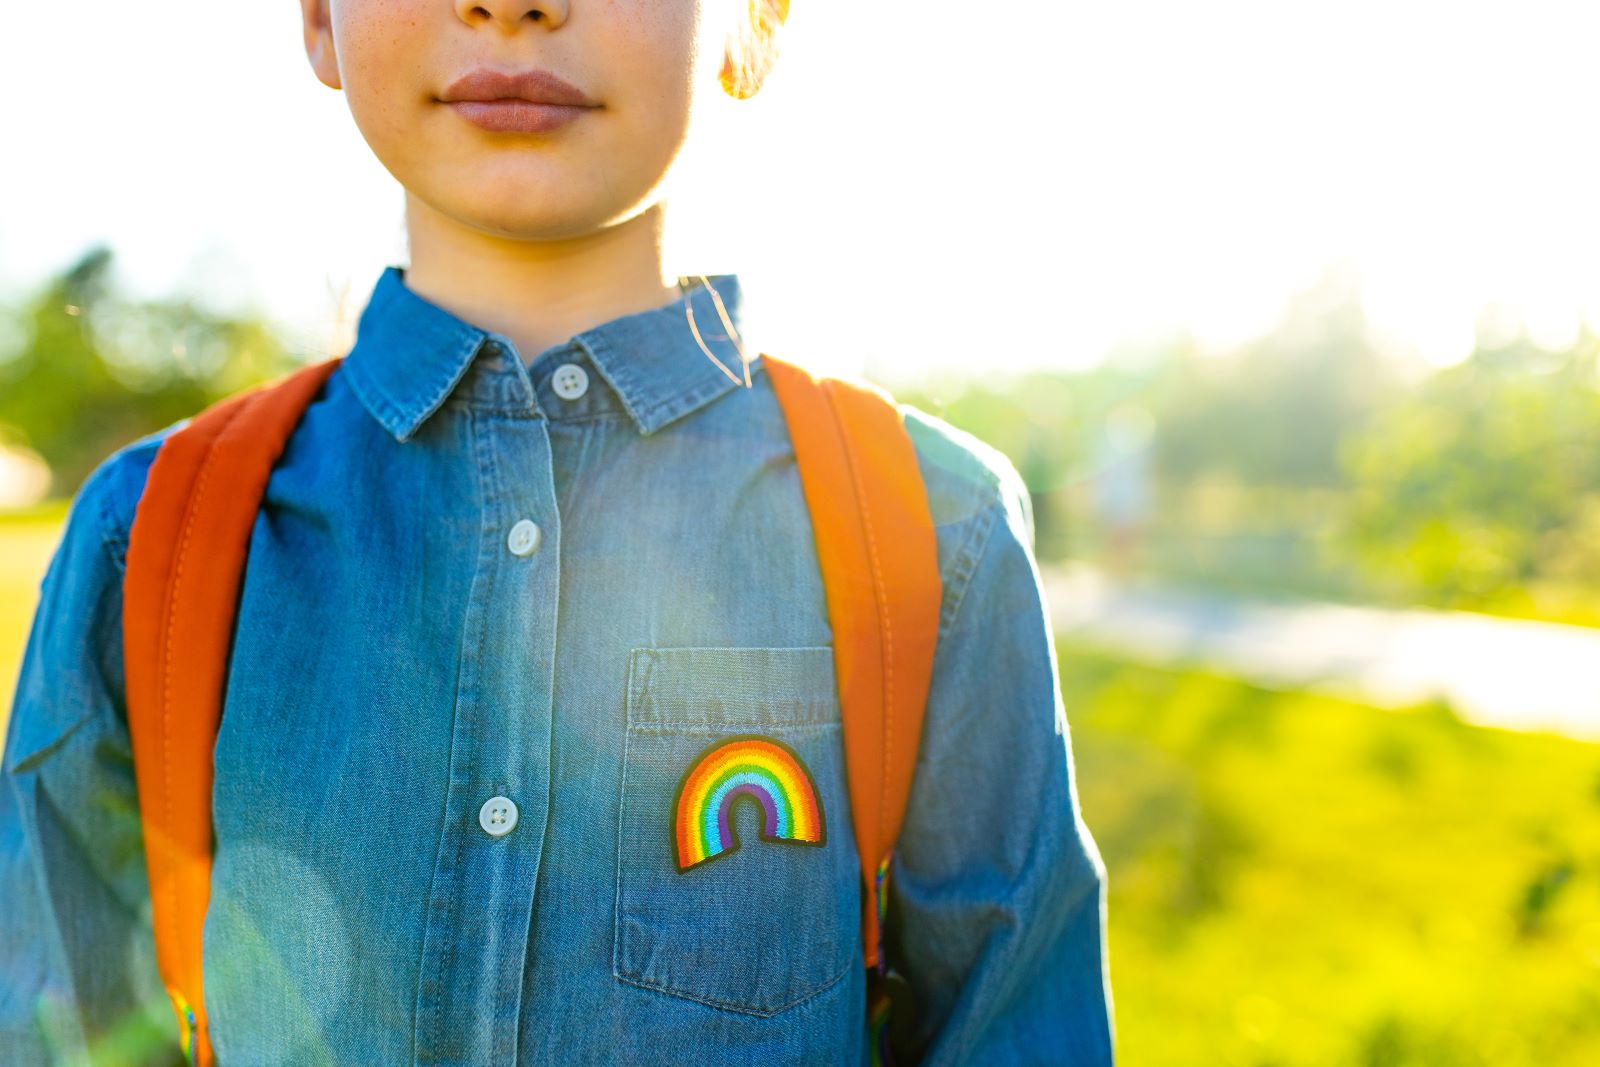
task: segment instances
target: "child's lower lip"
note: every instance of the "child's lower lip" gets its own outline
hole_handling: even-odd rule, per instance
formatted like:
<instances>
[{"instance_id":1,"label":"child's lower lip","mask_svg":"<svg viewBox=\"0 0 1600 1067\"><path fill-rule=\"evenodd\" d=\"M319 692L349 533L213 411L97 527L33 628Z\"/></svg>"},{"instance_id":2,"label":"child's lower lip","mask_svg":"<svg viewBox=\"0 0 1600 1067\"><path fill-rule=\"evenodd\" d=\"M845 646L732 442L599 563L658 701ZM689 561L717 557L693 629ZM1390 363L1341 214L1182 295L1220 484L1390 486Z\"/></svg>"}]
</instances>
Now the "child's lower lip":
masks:
<instances>
[{"instance_id":1,"label":"child's lower lip","mask_svg":"<svg viewBox=\"0 0 1600 1067\"><path fill-rule=\"evenodd\" d=\"M590 109L585 107L537 103L518 99L500 99L491 101L453 101L448 104L457 114L480 128L496 132L544 132L553 130L572 121Z\"/></svg>"}]
</instances>

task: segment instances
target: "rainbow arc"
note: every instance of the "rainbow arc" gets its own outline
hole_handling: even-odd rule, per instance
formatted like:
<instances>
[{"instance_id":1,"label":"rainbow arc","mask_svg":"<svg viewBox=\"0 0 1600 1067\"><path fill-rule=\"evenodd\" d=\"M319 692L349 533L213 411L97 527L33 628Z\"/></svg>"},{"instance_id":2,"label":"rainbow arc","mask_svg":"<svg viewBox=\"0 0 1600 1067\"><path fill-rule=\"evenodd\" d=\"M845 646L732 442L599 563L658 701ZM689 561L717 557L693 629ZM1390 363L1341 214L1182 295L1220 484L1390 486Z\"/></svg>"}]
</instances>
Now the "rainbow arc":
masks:
<instances>
[{"instance_id":1,"label":"rainbow arc","mask_svg":"<svg viewBox=\"0 0 1600 1067\"><path fill-rule=\"evenodd\" d=\"M744 735L720 740L704 751L682 776L674 803L673 830L678 869L682 872L739 848L730 811L741 798L751 798L762 810L761 837L769 841L818 846L825 844L825 821L815 784L801 757L783 741L760 735Z\"/></svg>"}]
</instances>

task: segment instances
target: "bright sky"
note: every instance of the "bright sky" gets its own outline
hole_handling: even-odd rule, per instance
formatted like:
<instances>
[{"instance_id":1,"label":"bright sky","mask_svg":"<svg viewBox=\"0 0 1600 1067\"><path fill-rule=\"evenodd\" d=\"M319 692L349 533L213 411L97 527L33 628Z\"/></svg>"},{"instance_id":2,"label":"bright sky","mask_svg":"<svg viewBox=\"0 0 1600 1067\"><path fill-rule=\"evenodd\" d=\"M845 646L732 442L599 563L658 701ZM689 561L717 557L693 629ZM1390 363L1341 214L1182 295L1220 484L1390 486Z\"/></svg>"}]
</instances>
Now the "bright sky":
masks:
<instances>
[{"instance_id":1,"label":"bright sky","mask_svg":"<svg viewBox=\"0 0 1600 1067\"><path fill-rule=\"evenodd\" d=\"M1150 340L1185 325L1219 348L1268 329L1287 299L1335 263L1360 274L1376 325L1392 343L1443 363L1465 355L1481 312L1495 302L1550 344L1571 338L1583 318L1600 325L1600 190L1593 47L1600 38L1600 4L1579 0L1487 4L1420 0L1144 0L1067 4L794 0L780 71L697 158L693 194L676 201L675 239L685 269L736 270L787 353L897 381L928 365L989 370L1093 364L1120 342ZM265 307L311 352L325 344L341 288L359 303L386 261L401 261L400 191L359 138L341 96L317 84L304 59L294 2L117 4L84 0L71 6L13 5L0 38L0 145L0 292L33 283L98 239L111 242L134 289L155 294L179 286Z\"/></svg>"}]
</instances>

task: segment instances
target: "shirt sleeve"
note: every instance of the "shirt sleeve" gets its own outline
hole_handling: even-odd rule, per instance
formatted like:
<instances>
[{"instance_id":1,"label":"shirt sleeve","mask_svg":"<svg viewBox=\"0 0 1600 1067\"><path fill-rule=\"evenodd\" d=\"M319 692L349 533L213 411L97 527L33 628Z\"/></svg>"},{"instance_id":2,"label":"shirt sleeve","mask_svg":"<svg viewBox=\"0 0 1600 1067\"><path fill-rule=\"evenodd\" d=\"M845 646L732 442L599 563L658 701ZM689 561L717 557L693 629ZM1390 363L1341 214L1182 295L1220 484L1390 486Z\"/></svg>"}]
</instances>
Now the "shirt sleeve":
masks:
<instances>
[{"instance_id":1,"label":"shirt sleeve","mask_svg":"<svg viewBox=\"0 0 1600 1067\"><path fill-rule=\"evenodd\" d=\"M123 544L108 518L109 462L97 469L78 492L42 583L10 712L0 773L0 994L0 1064L140 1064L181 1062L172 1012L157 972L133 766L125 712L121 627Z\"/></svg>"},{"instance_id":2,"label":"shirt sleeve","mask_svg":"<svg viewBox=\"0 0 1600 1067\"><path fill-rule=\"evenodd\" d=\"M1113 1018L1106 939L1106 869L1079 807L1072 754L1048 612L1034 552L1031 502L1014 467L1002 471L1001 499L976 514L946 574L946 595L958 598L940 632L915 776L889 887L886 945L888 960L912 988L912 1018L891 1025L899 1061L933 1064L1050 1064L1065 1067L1102 1067L1113 1063Z\"/></svg>"}]
</instances>

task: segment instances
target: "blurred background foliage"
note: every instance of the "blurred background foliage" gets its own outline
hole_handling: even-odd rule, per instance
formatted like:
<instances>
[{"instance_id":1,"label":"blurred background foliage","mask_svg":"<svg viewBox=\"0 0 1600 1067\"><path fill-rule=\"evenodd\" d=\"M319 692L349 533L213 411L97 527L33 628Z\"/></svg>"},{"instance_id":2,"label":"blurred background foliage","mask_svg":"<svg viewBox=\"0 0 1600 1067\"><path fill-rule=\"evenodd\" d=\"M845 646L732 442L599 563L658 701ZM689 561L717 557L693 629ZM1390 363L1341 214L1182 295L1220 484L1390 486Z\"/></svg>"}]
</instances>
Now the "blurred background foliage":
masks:
<instances>
[{"instance_id":1,"label":"blurred background foliage","mask_svg":"<svg viewBox=\"0 0 1600 1067\"><path fill-rule=\"evenodd\" d=\"M219 315L185 299L137 301L121 295L114 284L111 250L98 246L4 313L6 343L0 346L0 442L36 454L49 470L51 495L70 495L99 461L120 445L191 414L232 391L283 372L294 366L268 321Z\"/></svg>"},{"instance_id":2,"label":"blurred background foliage","mask_svg":"<svg viewBox=\"0 0 1600 1067\"><path fill-rule=\"evenodd\" d=\"M1581 740L1468 725L1441 701L1398 711L1286 687L1269 688L1178 658L1158 662L1067 638L1058 647L1082 809L1109 868L1110 955L1121 1063L1148 1065L1434 1067L1600 1063L1600 751ZM1095 369L916 383L893 391L1003 450L1033 491L1038 555L1045 570L1069 563L1128 580L1174 583L1227 597L1318 598L1367 605L1463 609L1594 625L1600 618L1600 339L1586 333L1564 351L1545 350L1491 315L1466 361L1435 369L1392 354L1370 330L1355 284L1335 273L1291 303L1273 331L1231 352L1203 352L1183 335L1126 349ZM117 447L298 364L267 321L216 314L183 299L135 301L119 291L108 250L98 249L0 312L0 446L48 468L47 499L0 513L0 678L16 679L33 602L69 499L91 468Z\"/></svg>"},{"instance_id":3,"label":"blurred background foliage","mask_svg":"<svg viewBox=\"0 0 1600 1067\"><path fill-rule=\"evenodd\" d=\"M1267 597L1318 597L1364 604L1415 605L1587 623L1600 621L1600 338L1586 331L1565 351L1542 350L1515 329L1480 330L1480 345L1460 364L1435 369L1387 352L1372 337L1355 288L1335 274L1293 302L1274 331L1232 352L1200 353L1183 337L1078 373L1034 373L993 385L967 382L895 393L992 442L1014 460L1035 495L1040 559L1088 561L1124 573Z\"/></svg>"}]
</instances>

